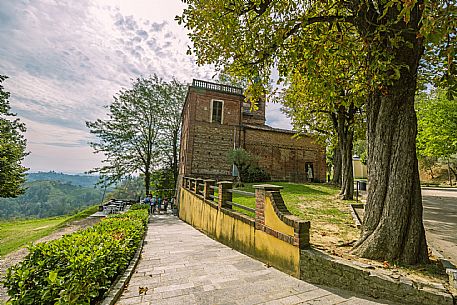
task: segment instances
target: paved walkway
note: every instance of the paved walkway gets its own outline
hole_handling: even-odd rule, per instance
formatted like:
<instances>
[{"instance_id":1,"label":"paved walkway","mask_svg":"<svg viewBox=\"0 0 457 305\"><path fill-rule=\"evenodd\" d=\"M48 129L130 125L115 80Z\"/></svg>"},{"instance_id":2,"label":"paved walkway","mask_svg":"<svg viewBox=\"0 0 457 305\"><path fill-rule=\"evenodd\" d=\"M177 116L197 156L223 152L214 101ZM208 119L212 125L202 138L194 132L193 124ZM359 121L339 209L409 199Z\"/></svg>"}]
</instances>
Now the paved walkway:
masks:
<instances>
[{"instance_id":1,"label":"paved walkway","mask_svg":"<svg viewBox=\"0 0 457 305\"><path fill-rule=\"evenodd\" d=\"M130 281L129 285L116 305L139 304L151 305L171 304L175 305L186 304L293 304L386 304L364 298L347 292L312 285L287 275L273 268L268 268L262 263L242 254L211 239L176 217L169 215L155 215L153 221L149 226L143 253L136 270Z\"/></svg>"},{"instance_id":2,"label":"paved walkway","mask_svg":"<svg viewBox=\"0 0 457 305\"><path fill-rule=\"evenodd\" d=\"M453 188L423 188L422 191L424 211L424 224L426 228L427 242L447 259L457 266L457 189Z\"/></svg>"}]
</instances>

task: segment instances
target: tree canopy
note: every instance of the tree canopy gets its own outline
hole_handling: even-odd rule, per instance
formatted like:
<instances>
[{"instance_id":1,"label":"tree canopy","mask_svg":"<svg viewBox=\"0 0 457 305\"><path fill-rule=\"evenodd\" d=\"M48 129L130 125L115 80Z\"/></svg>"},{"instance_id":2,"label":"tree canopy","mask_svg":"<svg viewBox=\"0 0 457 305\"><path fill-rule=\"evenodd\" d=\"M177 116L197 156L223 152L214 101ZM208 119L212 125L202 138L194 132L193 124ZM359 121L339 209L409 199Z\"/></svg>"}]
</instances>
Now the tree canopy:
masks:
<instances>
[{"instance_id":1,"label":"tree canopy","mask_svg":"<svg viewBox=\"0 0 457 305\"><path fill-rule=\"evenodd\" d=\"M443 90L438 90L426 95L424 94L420 95L416 104L417 109L418 125L417 149L421 156L442 158L446 159L457 153L457 100L449 100L446 94Z\"/></svg>"},{"instance_id":2,"label":"tree canopy","mask_svg":"<svg viewBox=\"0 0 457 305\"><path fill-rule=\"evenodd\" d=\"M103 166L91 171L100 173L102 179L109 183L113 183L122 179L123 177L139 173L144 174L145 191L149 194L151 174L153 170L169 165L175 169L177 160L177 144L179 129L178 121L180 117L181 106L185 97L183 87L185 86L174 80L167 82L154 75L148 78L139 78L133 82L132 88L122 90L115 96L112 104L107 107L109 111L107 120L98 119L94 122L85 122L90 131L98 138L98 142L92 142L91 145L97 153L102 152L106 157Z\"/></svg>"},{"instance_id":3,"label":"tree canopy","mask_svg":"<svg viewBox=\"0 0 457 305\"><path fill-rule=\"evenodd\" d=\"M15 197L25 192L22 186L25 181L25 171L28 169L21 165L23 160L27 154L26 149L26 141L23 134L26 129L24 124L11 112L11 108L9 102L10 93L4 90L2 83L8 78L6 76L0 75L0 160L0 197Z\"/></svg>"},{"instance_id":4,"label":"tree canopy","mask_svg":"<svg viewBox=\"0 0 457 305\"><path fill-rule=\"evenodd\" d=\"M193 45L190 51L196 54L199 64L213 64L231 75L248 80L247 97L253 101L267 91L272 70L277 69L281 81L291 82L297 71L309 78L312 87L322 80L314 68L323 65L329 69L325 85L329 88L326 94L338 97L343 95L333 88L351 89L351 95L361 93L366 110L369 180L368 199L361 237L355 246L354 253L369 258L395 260L410 264L429 261L422 218L422 203L416 152L416 140L417 124L414 108L414 102L420 61L430 62L431 58L440 58L443 69L440 85L445 85L450 93L455 76L456 4L451 1L412 1L390 0L383 1L347 0L318 1L252 0L233 1L217 0L186 0L188 7L177 20L188 28ZM350 73L339 75L339 60L346 60ZM349 106L350 99L343 104ZM427 68L437 68L433 64Z\"/></svg>"},{"instance_id":5,"label":"tree canopy","mask_svg":"<svg viewBox=\"0 0 457 305\"><path fill-rule=\"evenodd\" d=\"M418 126L417 147L418 155L422 162L423 166L429 170L433 179L433 173L432 168L438 160L444 161L447 165L449 182L452 187L452 182L451 171L457 179L457 166L453 165L457 163L457 100L448 99L451 96L441 89L436 89L431 92L420 93L416 103L416 107L418 120Z\"/></svg>"}]
</instances>

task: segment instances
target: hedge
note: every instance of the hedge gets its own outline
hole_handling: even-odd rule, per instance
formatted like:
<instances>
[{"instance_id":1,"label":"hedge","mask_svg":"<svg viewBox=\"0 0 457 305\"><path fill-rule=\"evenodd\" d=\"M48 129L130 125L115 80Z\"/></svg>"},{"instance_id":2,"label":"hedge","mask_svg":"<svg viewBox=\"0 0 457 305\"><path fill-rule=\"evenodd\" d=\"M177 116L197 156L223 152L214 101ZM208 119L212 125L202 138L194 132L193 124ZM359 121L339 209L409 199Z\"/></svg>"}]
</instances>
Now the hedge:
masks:
<instances>
[{"instance_id":1,"label":"hedge","mask_svg":"<svg viewBox=\"0 0 457 305\"><path fill-rule=\"evenodd\" d=\"M150 207L149 204L140 204L136 203L131 206L130 210L138 210L142 209L149 210Z\"/></svg>"},{"instance_id":2,"label":"hedge","mask_svg":"<svg viewBox=\"0 0 457 305\"><path fill-rule=\"evenodd\" d=\"M9 304L93 304L102 299L113 282L127 267L134 255L144 234L148 219L148 214L146 210L140 209L110 216L90 228L84 229L50 242L37 244L29 247L29 253L23 261L8 269L6 277L3 283L7 289L10 297Z\"/></svg>"}]
</instances>

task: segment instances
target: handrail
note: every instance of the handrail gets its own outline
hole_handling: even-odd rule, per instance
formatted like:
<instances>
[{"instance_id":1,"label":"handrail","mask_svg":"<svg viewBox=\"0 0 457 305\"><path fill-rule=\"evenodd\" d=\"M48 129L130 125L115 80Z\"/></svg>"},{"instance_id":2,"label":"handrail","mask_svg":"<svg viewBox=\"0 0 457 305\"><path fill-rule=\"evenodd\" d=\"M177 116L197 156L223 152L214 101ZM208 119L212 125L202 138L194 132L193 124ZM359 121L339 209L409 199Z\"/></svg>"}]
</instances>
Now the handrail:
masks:
<instances>
[{"instance_id":1,"label":"handrail","mask_svg":"<svg viewBox=\"0 0 457 305\"><path fill-rule=\"evenodd\" d=\"M239 204L234 202L228 201L225 202L231 205L245 210L251 212L255 213L256 211L255 209L242 205Z\"/></svg>"},{"instance_id":2,"label":"handrail","mask_svg":"<svg viewBox=\"0 0 457 305\"><path fill-rule=\"evenodd\" d=\"M255 193L251 192L244 191L235 189L230 189L232 190L228 190L228 192L234 193L245 196L250 197L255 197Z\"/></svg>"}]
</instances>

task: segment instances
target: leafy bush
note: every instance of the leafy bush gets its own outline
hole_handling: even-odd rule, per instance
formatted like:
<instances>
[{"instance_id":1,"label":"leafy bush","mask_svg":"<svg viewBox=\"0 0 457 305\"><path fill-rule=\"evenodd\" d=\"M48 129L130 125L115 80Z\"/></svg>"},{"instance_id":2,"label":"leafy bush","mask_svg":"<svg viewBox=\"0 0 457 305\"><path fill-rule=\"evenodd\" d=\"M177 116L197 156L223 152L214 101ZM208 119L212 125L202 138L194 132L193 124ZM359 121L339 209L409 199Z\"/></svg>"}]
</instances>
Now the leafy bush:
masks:
<instances>
[{"instance_id":1,"label":"leafy bush","mask_svg":"<svg viewBox=\"0 0 457 305\"><path fill-rule=\"evenodd\" d=\"M133 256L145 231L148 217L147 211L141 209L111 216L91 228L79 231L50 242L37 244L28 248L30 252L23 261L8 269L4 284L8 289L11 304L92 304L101 299L119 274L125 270Z\"/></svg>"},{"instance_id":2,"label":"leafy bush","mask_svg":"<svg viewBox=\"0 0 457 305\"><path fill-rule=\"evenodd\" d=\"M254 182L262 182L269 181L271 180L271 176L263 169L259 167L255 166L251 167L245 172L244 177L244 182L249 182L247 183Z\"/></svg>"},{"instance_id":3,"label":"leafy bush","mask_svg":"<svg viewBox=\"0 0 457 305\"><path fill-rule=\"evenodd\" d=\"M139 210L143 209L147 210L149 209L149 205L147 204L133 204L130 208L130 210Z\"/></svg>"}]
</instances>

